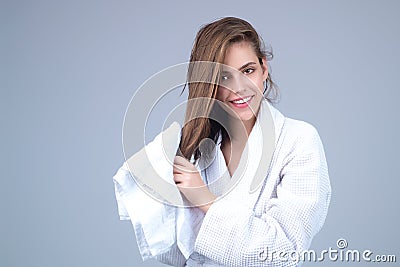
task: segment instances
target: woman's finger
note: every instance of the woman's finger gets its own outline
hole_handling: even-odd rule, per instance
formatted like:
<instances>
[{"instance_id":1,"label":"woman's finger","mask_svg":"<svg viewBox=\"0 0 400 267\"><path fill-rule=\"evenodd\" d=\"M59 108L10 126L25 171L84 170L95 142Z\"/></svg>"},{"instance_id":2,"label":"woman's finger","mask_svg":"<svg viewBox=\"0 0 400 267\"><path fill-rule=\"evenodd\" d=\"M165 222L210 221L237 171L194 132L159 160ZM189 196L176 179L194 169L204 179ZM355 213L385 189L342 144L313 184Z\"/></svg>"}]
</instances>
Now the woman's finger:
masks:
<instances>
[{"instance_id":1,"label":"woman's finger","mask_svg":"<svg viewBox=\"0 0 400 267\"><path fill-rule=\"evenodd\" d=\"M190 172L197 171L196 167L186 159L180 156L176 156L174 159L174 166L175 166L181 171L186 172Z\"/></svg>"},{"instance_id":2,"label":"woman's finger","mask_svg":"<svg viewBox=\"0 0 400 267\"><path fill-rule=\"evenodd\" d=\"M175 174L173 179L176 184L181 183L182 183L182 179L181 175L177 174Z\"/></svg>"},{"instance_id":3,"label":"woman's finger","mask_svg":"<svg viewBox=\"0 0 400 267\"><path fill-rule=\"evenodd\" d=\"M183 171L181 167L175 164L173 166L173 174L179 174L183 173Z\"/></svg>"},{"instance_id":4,"label":"woman's finger","mask_svg":"<svg viewBox=\"0 0 400 267\"><path fill-rule=\"evenodd\" d=\"M180 165L182 166L186 166L188 161L184 158L180 156L175 156L174 160L174 164Z\"/></svg>"},{"instance_id":5,"label":"woman's finger","mask_svg":"<svg viewBox=\"0 0 400 267\"><path fill-rule=\"evenodd\" d=\"M187 168L187 167L179 165L174 165L173 168L173 174L189 174L193 172L193 170Z\"/></svg>"}]
</instances>

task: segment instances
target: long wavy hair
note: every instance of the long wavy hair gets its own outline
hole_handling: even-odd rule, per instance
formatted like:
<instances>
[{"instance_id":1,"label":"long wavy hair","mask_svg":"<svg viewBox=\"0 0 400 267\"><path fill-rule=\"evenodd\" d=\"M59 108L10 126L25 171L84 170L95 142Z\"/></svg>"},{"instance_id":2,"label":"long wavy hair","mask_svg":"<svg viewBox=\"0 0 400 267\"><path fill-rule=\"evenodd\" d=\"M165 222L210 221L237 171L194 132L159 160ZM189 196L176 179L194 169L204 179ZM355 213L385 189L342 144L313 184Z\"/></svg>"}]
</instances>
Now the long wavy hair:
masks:
<instances>
[{"instance_id":1,"label":"long wavy hair","mask_svg":"<svg viewBox=\"0 0 400 267\"><path fill-rule=\"evenodd\" d=\"M261 64L264 57L268 62L273 57L271 49L266 49L265 45L262 39L250 23L242 19L234 17L226 17L203 26L197 33L191 53L186 86L189 90L188 101L185 117L185 124L182 130L178 154L188 159L198 160L201 154L200 149L201 141L207 138L213 140L216 144L220 131L224 137L226 132L221 124L209 117L210 113L212 112L218 88L218 81L219 77L218 68L209 67L216 65L210 64L204 64L208 62L223 63L226 51L231 44L245 41L251 44ZM272 80L269 72L264 93L264 97L271 102L277 99L278 95L278 90L275 84ZM202 151L207 153L208 149L203 148Z\"/></svg>"}]
</instances>

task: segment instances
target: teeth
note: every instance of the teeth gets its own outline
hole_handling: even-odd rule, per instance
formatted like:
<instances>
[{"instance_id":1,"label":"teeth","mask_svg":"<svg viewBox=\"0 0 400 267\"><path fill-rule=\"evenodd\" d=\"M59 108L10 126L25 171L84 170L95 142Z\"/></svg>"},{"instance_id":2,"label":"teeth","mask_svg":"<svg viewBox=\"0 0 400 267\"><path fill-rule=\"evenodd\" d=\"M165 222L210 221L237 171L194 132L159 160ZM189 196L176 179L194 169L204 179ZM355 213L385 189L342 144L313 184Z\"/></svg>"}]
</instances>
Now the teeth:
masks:
<instances>
[{"instance_id":1,"label":"teeth","mask_svg":"<svg viewBox=\"0 0 400 267\"><path fill-rule=\"evenodd\" d=\"M232 101L234 104L242 104L248 102L251 98L252 97L247 97L245 98L240 100Z\"/></svg>"}]
</instances>

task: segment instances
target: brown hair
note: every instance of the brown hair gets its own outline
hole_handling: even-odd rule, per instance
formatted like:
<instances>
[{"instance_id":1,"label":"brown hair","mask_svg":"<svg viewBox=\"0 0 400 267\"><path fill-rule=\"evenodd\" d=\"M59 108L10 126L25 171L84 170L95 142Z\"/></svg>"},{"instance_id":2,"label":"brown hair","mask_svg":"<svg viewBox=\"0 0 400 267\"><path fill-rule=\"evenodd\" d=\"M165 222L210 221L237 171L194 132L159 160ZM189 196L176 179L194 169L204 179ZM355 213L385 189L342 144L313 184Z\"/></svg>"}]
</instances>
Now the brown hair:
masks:
<instances>
[{"instance_id":1,"label":"brown hair","mask_svg":"<svg viewBox=\"0 0 400 267\"><path fill-rule=\"evenodd\" d=\"M189 90L188 100L202 99L199 101L188 102L185 117L185 124L182 130L181 139L178 153L188 159L194 156L195 161L199 158L201 153L199 148L202 140L206 138L211 138L216 143L218 139L218 134L220 131L225 132L224 128L217 122L209 118L209 115L212 110L218 87L218 70L214 69L210 71L210 65L204 64L195 64L198 62L210 62L223 63L226 51L231 44L244 41L249 42L252 46L261 64L264 57L268 61L272 59L272 50L267 51L262 39L250 23L242 19L231 17L226 17L203 26L197 33L190 57L190 61L187 78L187 83ZM269 72L267 80L267 87L264 93L264 97L269 101L275 100L278 92L276 87L271 78ZM205 82L204 75L209 82Z\"/></svg>"}]
</instances>

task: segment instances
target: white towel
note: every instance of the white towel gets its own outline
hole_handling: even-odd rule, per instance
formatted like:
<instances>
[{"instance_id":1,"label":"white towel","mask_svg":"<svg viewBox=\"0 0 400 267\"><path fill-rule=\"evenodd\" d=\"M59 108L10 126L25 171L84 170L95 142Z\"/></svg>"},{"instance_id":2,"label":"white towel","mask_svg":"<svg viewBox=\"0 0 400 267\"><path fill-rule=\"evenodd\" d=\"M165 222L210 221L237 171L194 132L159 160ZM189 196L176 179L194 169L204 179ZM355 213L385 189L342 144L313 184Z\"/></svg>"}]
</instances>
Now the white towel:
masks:
<instances>
[{"instance_id":1,"label":"white towel","mask_svg":"<svg viewBox=\"0 0 400 267\"><path fill-rule=\"evenodd\" d=\"M183 255L187 260L193 252L195 241L204 215L202 211L196 208L186 208L180 193L173 180L173 160L179 145L181 126L175 121L170 127L161 133L150 143L126 161L113 178L115 185L115 190L120 218L122 220L131 220L133 225L139 248L143 260L156 257L170 250L172 246L177 245ZM164 203L172 203L170 205Z\"/></svg>"}]
</instances>

